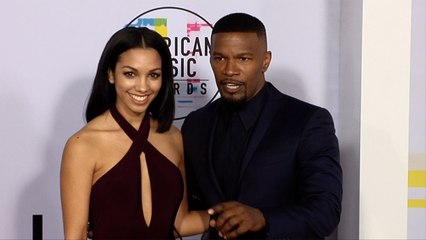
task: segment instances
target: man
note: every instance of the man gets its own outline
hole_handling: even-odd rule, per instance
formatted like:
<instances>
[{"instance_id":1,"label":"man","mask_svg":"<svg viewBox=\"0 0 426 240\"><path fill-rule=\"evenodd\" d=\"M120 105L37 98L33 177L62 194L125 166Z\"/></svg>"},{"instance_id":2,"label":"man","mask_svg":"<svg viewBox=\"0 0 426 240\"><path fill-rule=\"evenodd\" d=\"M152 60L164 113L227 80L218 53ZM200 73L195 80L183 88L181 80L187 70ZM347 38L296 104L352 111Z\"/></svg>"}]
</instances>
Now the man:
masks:
<instances>
[{"instance_id":1,"label":"man","mask_svg":"<svg viewBox=\"0 0 426 240\"><path fill-rule=\"evenodd\" d=\"M271 52L267 50L266 30L262 22L252 16L242 13L234 13L221 18L214 26L211 38L211 64L221 98L204 107L189 114L182 127L184 142L189 204L192 209L208 209L211 214L209 237L252 239L281 238L321 239L329 235L336 227L340 219L342 190L342 173L339 161L339 149L332 118L327 110L301 101L281 93L270 83L265 81L265 74L271 61Z\"/></svg>"}]
</instances>

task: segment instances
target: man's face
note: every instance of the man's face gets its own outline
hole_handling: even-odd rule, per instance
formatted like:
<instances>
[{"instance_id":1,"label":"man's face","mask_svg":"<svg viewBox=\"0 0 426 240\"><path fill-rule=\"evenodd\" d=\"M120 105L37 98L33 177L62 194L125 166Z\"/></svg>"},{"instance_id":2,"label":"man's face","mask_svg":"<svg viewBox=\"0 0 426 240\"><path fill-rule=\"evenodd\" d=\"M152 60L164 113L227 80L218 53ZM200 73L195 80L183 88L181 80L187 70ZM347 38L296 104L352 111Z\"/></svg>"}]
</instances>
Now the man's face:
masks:
<instances>
[{"instance_id":1,"label":"man's face","mask_svg":"<svg viewBox=\"0 0 426 240\"><path fill-rule=\"evenodd\" d=\"M267 52L265 39L258 38L257 33L235 32L228 33L217 33L212 36L212 41L210 62L215 76L217 86L221 94L222 98L229 102L240 104L245 102L253 97L258 93L265 83L264 73L267 69L271 60L271 53Z\"/></svg>"}]
</instances>

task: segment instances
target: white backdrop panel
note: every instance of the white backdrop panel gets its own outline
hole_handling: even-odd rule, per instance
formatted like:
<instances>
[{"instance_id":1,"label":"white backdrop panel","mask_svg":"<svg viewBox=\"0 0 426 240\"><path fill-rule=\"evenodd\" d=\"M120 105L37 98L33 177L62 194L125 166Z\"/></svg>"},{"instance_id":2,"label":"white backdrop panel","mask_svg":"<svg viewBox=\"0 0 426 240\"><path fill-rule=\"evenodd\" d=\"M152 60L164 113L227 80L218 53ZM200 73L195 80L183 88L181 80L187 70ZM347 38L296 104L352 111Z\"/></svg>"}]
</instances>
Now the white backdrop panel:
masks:
<instances>
[{"instance_id":1,"label":"white backdrop panel","mask_svg":"<svg viewBox=\"0 0 426 240\"><path fill-rule=\"evenodd\" d=\"M3 0L0 4L1 53L0 76L1 85L0 92L0 132L2 137L0 143L0 239L28 239L32 237L31 219L33 214L43 214L44 228L44 239L62 239L62 222L59 189L59 172L62 149L67 138L84 125L83 114L85 101L89 92L99 57L106 42L112 34L142 12L160 6L176 6L186 8L199 14L212 23L227 13L241 11L253 14L263 20L267 28L270 48L274 57L266 78L284 92L329 109L337 122L339 31L339 0L232 1L182 0L177 6L175 1L96 0L89 1L41 0L37 1Z\"/></svg>"}]
</instances>

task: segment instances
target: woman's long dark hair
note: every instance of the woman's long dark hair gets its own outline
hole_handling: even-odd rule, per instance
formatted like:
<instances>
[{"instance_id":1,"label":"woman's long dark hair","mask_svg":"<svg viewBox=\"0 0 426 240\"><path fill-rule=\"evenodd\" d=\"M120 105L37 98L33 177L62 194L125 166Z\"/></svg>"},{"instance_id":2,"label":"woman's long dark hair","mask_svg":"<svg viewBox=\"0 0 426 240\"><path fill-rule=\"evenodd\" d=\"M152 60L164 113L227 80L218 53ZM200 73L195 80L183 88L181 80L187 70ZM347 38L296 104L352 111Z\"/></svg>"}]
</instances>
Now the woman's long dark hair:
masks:
<instances>
[{"instance_id":1,"label":"woman's long dark hair","mask_svg":"<svg viewBox=\"0 0 426 240\"><path fill-rule=\"evenodd\" d=\"M158 95L150 105L147 110L159 123L157 132L164 132L168 130L173 122L175 110L175 104L173 88L173 74L171 56L169 49L165 41L161 35L154 31L144 27L142 28L126 27L116 32L107 43L100 58L92 89L88 101L86 111L86 122L90 121L112 107L116 101L116 95L115 86L108 81L108 70L114 70L120 54L128 50L135 48L152 48L156 50L161 57L162 71L162 85Z\"/></svg>"}]
</instances>

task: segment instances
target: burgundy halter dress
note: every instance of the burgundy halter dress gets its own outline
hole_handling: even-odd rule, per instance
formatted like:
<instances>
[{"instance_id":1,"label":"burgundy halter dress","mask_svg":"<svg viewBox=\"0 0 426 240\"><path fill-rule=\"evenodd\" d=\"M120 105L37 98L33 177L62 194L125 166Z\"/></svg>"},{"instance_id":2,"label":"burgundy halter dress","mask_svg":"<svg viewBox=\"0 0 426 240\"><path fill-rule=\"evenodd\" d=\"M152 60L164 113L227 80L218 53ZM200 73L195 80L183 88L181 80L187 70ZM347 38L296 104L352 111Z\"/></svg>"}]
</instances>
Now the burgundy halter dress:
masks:
<instances>
[{"instance_id":1,"label":"burgundy halter dress","mask_svg":"<svg viewBox=\"0 0 426 240\"><path fill-rule=\"evenodd\" d=\"M138 130L132 127L113 106L110 110L113 117L133 142L129 150L119 162L96 182L92 187L90 199L89 224L93 239L174 239L174 222L183 194L183 183L182 176L178 168L162 154L147 140L150 127L150 115L146 114ZM141 167L140 156L143 151L145 155L151 184L152 212L151 222L148 226L144 218L143 213L141 194L143 194L141 187Z\"/></svg>"}]
</instances>

